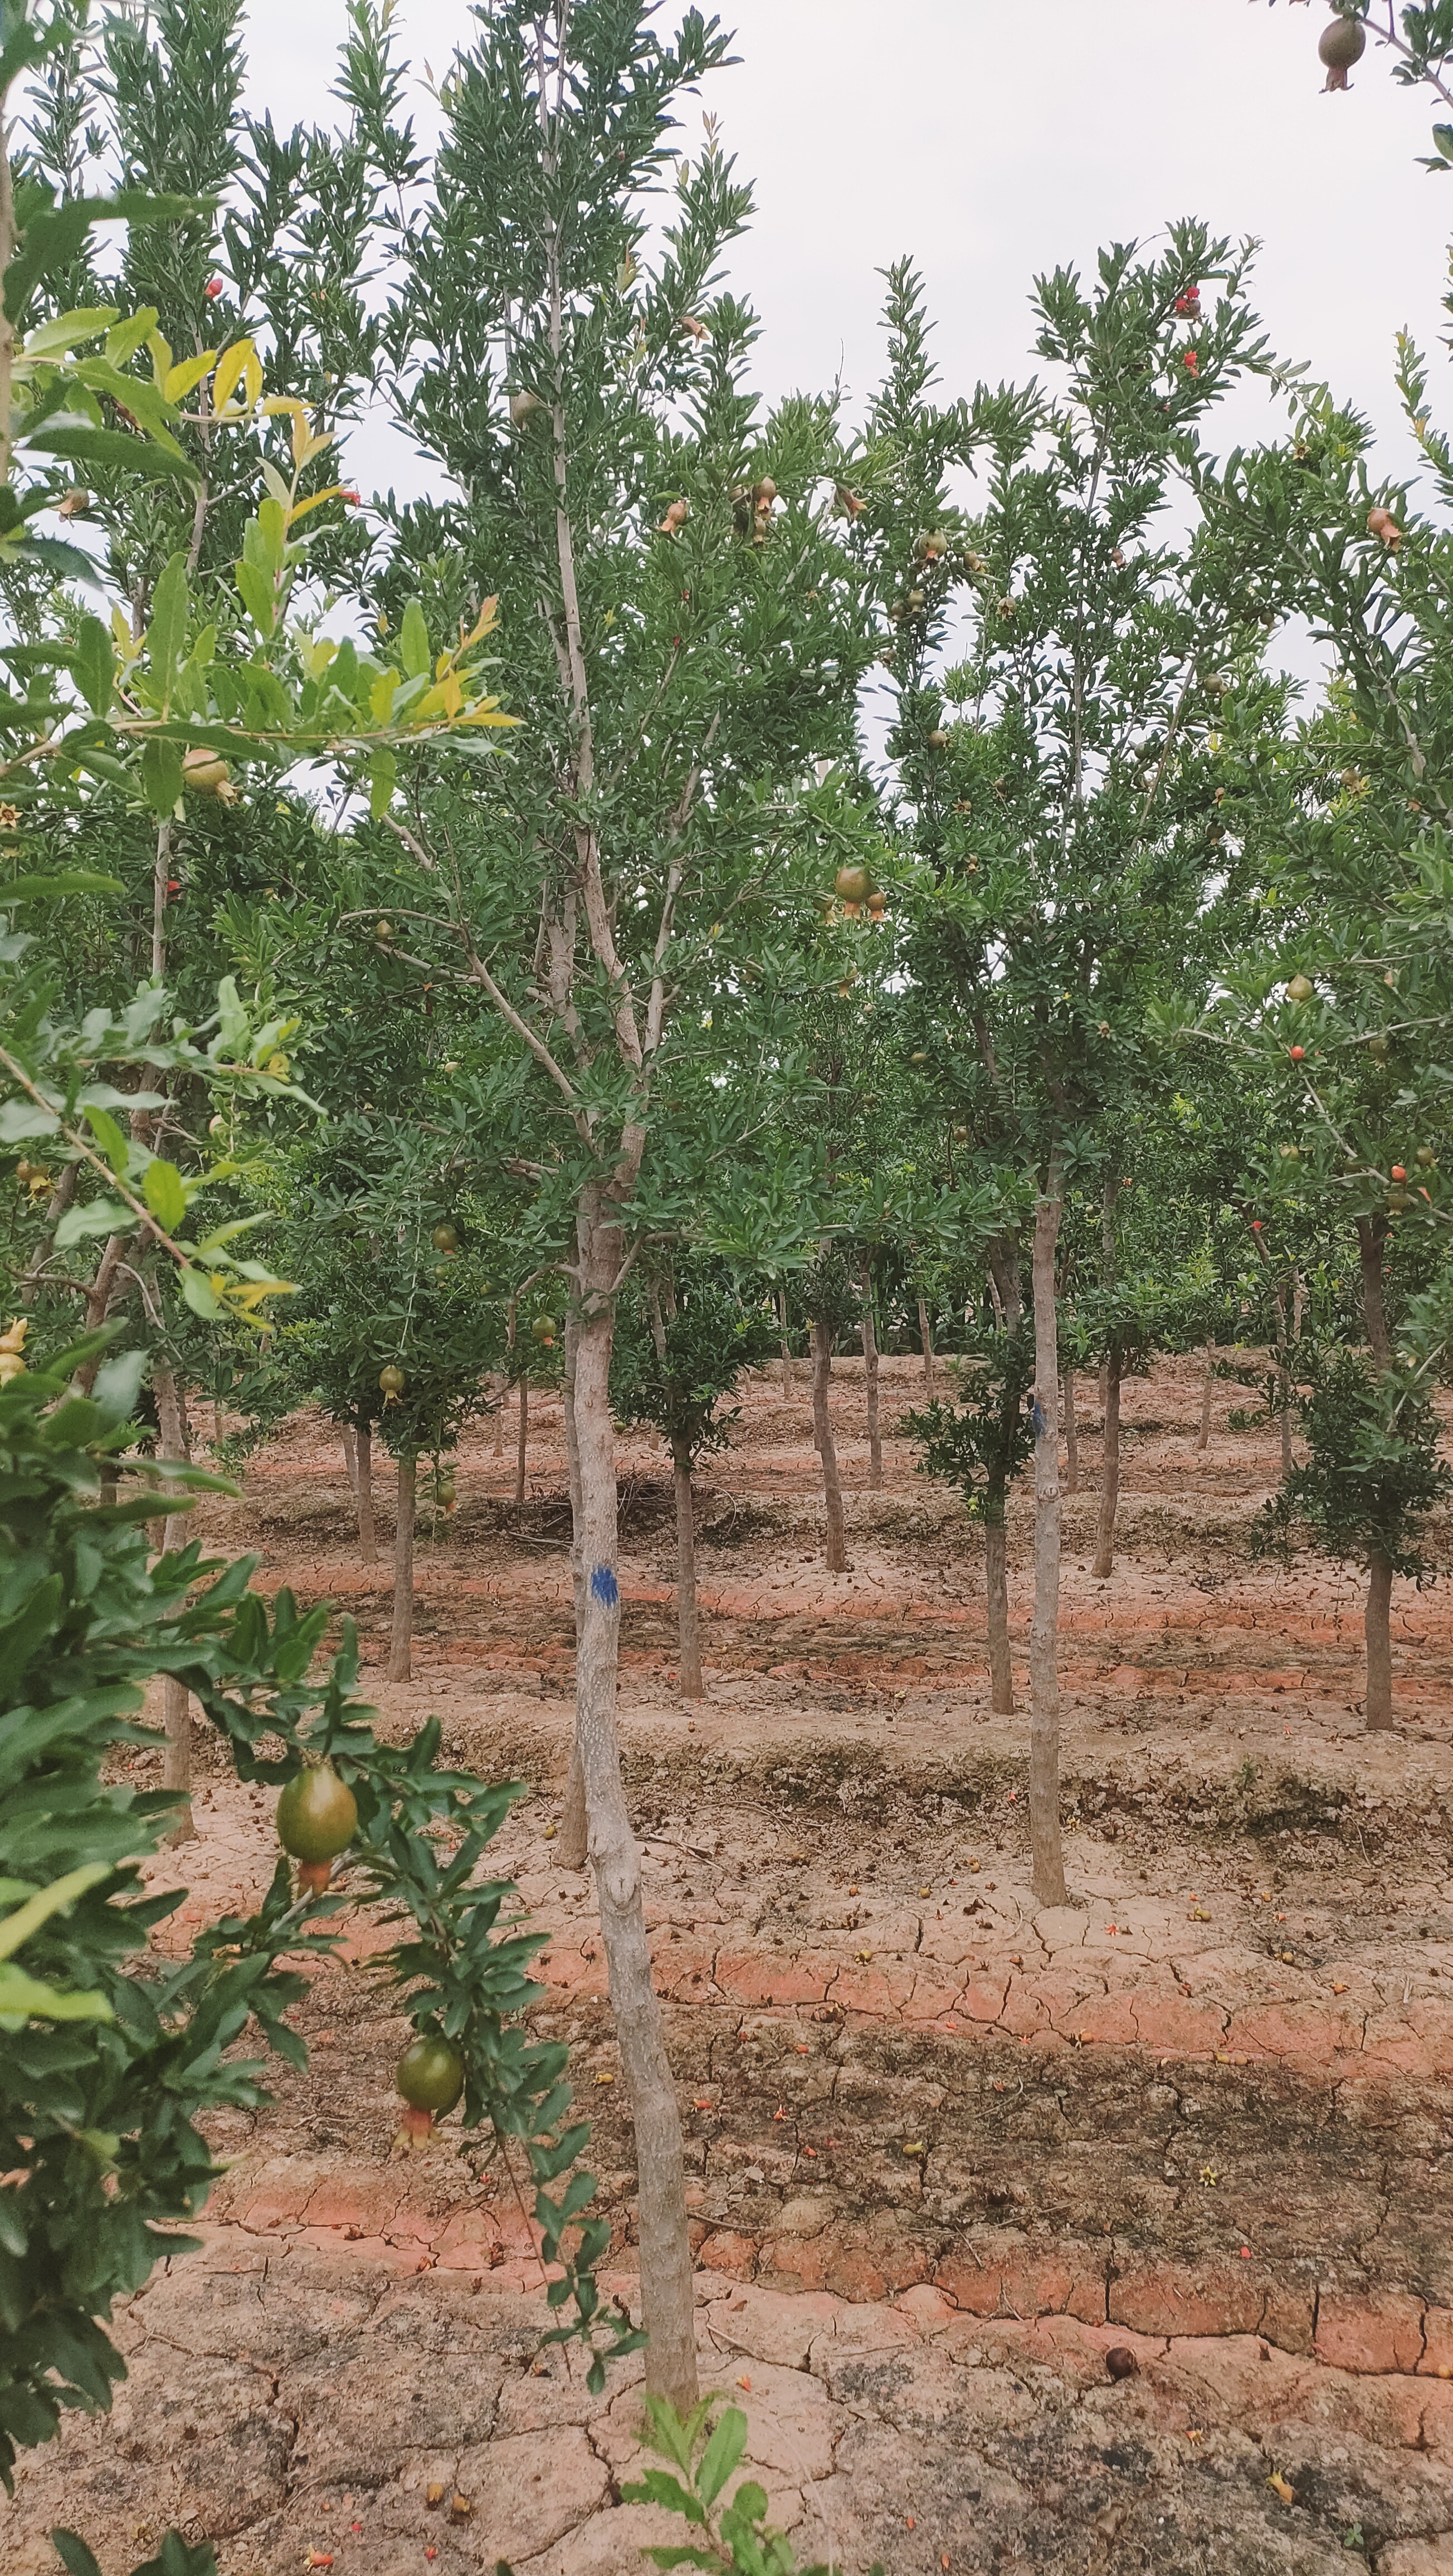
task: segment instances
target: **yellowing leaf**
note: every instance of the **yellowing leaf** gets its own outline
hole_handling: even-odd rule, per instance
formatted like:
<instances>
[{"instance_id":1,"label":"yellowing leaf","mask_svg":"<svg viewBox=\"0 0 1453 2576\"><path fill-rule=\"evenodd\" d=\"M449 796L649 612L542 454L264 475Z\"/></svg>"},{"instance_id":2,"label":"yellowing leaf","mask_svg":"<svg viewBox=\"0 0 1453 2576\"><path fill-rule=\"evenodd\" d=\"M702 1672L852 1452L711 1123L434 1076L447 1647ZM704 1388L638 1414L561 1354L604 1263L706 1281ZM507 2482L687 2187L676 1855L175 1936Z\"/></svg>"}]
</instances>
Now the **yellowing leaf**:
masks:
<instances>
[{"instance_id":1,"label":"yellowing leaf","mask_svg":"<svg viewBox=\"0 0 1453 2576\"><path fill-rule=\"evenodd\" d=\"M263 364L254 349L249 355L246 366L244 388L247 404L250 409L255 409L261 398L264 379Z\"/></svg>"},{"instance_id":2,"label":"yellowing leaf","mask_svg":"<svg viewBox=\"0 0 1453 2576\"><path fill-rule=\"evenodd\" d=\"M491 633L498 620L498 595L493 595L484 601L475 625L469 634L461 639L459 650L461 656Z\"/></svg>"},{"instance_id":3,"label":"yellowing leaf","mask_svg":"<svg viewBox=\"0 0 1453 2576\"><path fill-rule=\"evenodd\" d=\"M462 724L495 728L505 728L517 726L524 719L498 711L497 701L490 699L483 702L460 719Z\"/></svg>"},{"instance_id":4,"label":"yellowing leaf","mask_svg":"<svg viewBox=\"0 0 1453 2576\"><path fill-rule=\"evenodd\" d=\"M289 511L290 522L295 522L323 503L338 496L343 487L336 484L291 505Z\"/></svg>"},{"instance_id":5,"label":"yellowing leaf","mask_svg":"<svg viewBox=\"0 0 1453 2576\"><path fill-rule=\"evenodd\" d=\"M370 708L375 724L386 726L391 720L393 701L400 684L400 675L392 670L381 674L373 682L370 693Z\"/></svg>"},{"instance_id":6,"label":"yellowing leaf","mask_svg":"<svg viewBox=\"0 0 1453 2576\"><path fill-rule=\"evenodd\" d=\"M251 338L245 338L229 346L217 361L213 390L214 409L220 413L228 404L245 374L249 358L255 354Z\"/></svg>"},{"instance_id":7,"label":"yellowing leaf","mask_svg":"<svg viewBox=\"0 0 1453 2576\"><path fill-rule=\"evenodd\" d=\"M170 405L179 402L199 384L214 362L215 352L208 351L197 357L179 362L168 369L162 381L161 390L164 398Z\"/></svg>"},{"instance_id":8,"label":"yellowing leaf","mask_svg":"<svg viewBox=\"0 0 1453 2576\"><path fill-rule=\"evenodd\" d=\"M152 359L155 380L159 388L164 386L166 376L171 370L174 362L170 344L158 329L150 334L146 344Z\"/></svg>"}]
</instances>

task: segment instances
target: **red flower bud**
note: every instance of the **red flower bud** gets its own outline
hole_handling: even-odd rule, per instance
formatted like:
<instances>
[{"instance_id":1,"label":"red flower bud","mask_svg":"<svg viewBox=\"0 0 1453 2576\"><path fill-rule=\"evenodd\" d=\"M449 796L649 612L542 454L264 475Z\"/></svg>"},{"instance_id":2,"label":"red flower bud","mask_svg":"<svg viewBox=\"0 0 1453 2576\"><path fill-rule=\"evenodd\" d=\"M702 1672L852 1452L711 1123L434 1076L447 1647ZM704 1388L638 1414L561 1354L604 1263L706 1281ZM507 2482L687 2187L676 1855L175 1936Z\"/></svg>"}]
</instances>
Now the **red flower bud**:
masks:
<instances>
[{"instance_id":1,"label":"red flower bud","mask_svg":"<svg viewBox=\"0 0 1453 2576\"><path fill-rule=\"evenodd\" d=\"M216 300L223 293L223 282L220 278L213 276L207 283L204 290L207 300Z\"/></svg>"}]
</instances>

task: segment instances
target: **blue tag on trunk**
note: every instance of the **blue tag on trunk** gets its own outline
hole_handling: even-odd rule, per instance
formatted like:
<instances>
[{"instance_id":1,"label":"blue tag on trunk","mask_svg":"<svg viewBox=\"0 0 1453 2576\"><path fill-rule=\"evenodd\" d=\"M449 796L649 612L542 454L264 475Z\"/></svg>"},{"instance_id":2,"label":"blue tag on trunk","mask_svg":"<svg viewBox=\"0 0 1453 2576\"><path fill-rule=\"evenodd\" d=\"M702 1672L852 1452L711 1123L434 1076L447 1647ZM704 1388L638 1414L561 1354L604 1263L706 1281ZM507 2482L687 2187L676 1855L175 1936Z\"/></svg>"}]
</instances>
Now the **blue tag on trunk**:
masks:
<instances>
[{"instance_id":1,"label":"blue tag on trunk","mask_svg":"<svg viewBox=\"0 0 1453 2576\"><path fill-rule=\"evenodd\" d=\"M619 1603L619 1589L615 1573L605 1565L598 1565L592 1570L589 1589L592 1597L607 1610L613 1610Z\"/></svg>"}]
</instances>

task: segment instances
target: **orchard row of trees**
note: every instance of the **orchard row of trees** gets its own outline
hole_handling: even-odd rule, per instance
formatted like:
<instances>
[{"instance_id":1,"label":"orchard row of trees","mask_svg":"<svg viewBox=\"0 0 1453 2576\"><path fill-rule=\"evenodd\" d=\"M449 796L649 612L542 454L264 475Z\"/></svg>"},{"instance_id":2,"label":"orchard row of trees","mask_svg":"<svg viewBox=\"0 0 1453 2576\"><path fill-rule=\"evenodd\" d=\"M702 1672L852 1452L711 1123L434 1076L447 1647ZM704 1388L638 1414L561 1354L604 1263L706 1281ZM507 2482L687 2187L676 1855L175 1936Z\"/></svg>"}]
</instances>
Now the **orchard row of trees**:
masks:
<instances>
[{"instance_id":1,"label":"orchard row of trees","mask_svg":"<svg viewBox=\"0 0 1453 2576\"><path fill-rule=\"evenodd\" d=\"M1450 588L1453 466L1414 344L1398 353L1418 493L1381 477L1363 421L1276 357L1253 311L1250 253L1189 220L1037 283L1032 378L946 392L914 268L889 273L885 379L859 421L836 392L756 399L753 312L723 281L752 204L710 117L682 143L682 120L729 39L693 9L671 36L637 0L492 0L440 88L440 147L420 153L386 9L351 0L337 130L283 130L242 110L242 0L158 0L147 19L7 0L0 74L16 124L0 181L4 975L0 1102L12 1308L0 1394L82 1511L19 1465L1 1609L19 1641L5 1720L25 1779L72 1765L83 1823L58 1847L24 1821L0 1852L13 1891L103 1875L3 1940L35 1942L34 1979L117 2006L133 1857L179 1821L192 1693L247 1767L266 1733L355 1785L365 1885L404 1890L436 1948L415 2018L467 2059L466 2113L526 2138L540 2187L577 2152L553 2061L511 2059L501 2016L527 1989L517 1946L480 2006L491 1928L469 1915L483 1785L398 1774L347 1708L348 1658L316 1715L298 1701L321 1625L258 1626L244 1582L182 1547L188 1399L207 1393L258 1429L315 1397L345 1434L367 1547L375 1439L399 1461L393 1673L405 1674L418 1460L447 1509L458 1433L512 1381L562 1384L573 1524L578 1726L561 1856L593 1868L636 2137L649 2383L682 2403L696 2390L682 2149L617 1746L617 1425L650 1422L670 1449L682 1560L682 1690L701 1687L691 1566L695 1464L725 1434L732 1383L808 1330L830 1569L847 1567L827 1386L833 1348L862 1341L875 1469L878 1343L902 1331L964 1355L961 1380L919 1422L926 1464L961 1483L984 1520L995 1703L1009 1705L1003 1527L1009 1484L1033 1466L1030 1819L1037 1895L1062 1903L1056 1662L1062 1444L1074 1469L1076 1377L1102 1371L1106 1439L1095 1571L1112 1575L1120 1382L1159 1349L1266 1348L1287 1473L1266 1542L1305 1526L1368 1568L1368 1720L1391 1722L1387 1602L1445 1488L1431 1403L1448 1346ZM5 2152L50 2214L0 2280L27 2390L11 2439L44 2432L48 2370L103 2403L108 2365L50 2338L82 2131L123 2139L123 2122L45 2108L61 2061L122 2100L133 2073L103 2014L60 2037L35 2001ZM152 1609L118 1613L105 1712L71 1740L33 1693L63 1618L91 1651L79 1526L128 1533L124 1580ZM368 500L339 480L338 441L381 394L432 469L434 500ZM100 1789L100 1765L144 1669L167 1675L167 1806ZM229 1926L206 1961L281 1957L299 1929L285 1873L262 1931ZM1248 377L1267 395L1267 436L1220 454L1216 409ZM1299 696L1277 653L1293 621L1319 640L1327 686ZM150 2259L143 2230L90 2294L96 2311ZM884 757L867 756L860 713L870 686L891 705ZM137 1534L161 1479L169 1519L154 1566ZM563 2285L594 2332L589 2238ZM584 2203L575 2185L542 2222L552 2247Z\"/></svg>"}]
</instances>

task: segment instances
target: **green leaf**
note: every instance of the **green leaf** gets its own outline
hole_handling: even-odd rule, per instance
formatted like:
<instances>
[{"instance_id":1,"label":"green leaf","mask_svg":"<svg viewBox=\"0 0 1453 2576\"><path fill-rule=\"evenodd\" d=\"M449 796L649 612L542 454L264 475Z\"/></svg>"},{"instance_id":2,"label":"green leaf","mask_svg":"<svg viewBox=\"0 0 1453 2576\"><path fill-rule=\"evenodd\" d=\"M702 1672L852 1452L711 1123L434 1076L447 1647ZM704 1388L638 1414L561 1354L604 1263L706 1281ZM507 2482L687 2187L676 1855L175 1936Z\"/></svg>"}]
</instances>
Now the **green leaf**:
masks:
<instances>
[{"instance_id":1,"label":"green leaf","mask_svg":"<svg viewBox=\"0 0 1453 2576\"><path fill-rule=\"evenodd\" d=\"M186 559L180 551L170 557L155 585L151 618L143 641L150 668L160 689L164 706L186 657L186 640L190 600Z\"/></svg>"},{"instance_id":2,"label":"green leaf","mask_svg":"<svg viewBox=\"0 0 1453 2576\"><path fill-rule=\"evenodd\" d=\"M84 1114L112 1171L118 1179L126 1179L130 1157L129 1142L117 1123L106 1110L87 1104Z\"/></svg>"},{"instance_id":3,"label":"green leaf","mask_svg":"<svg viewBox=\"0 0 1453 2576\"><path fill-rule=\"evenodd\" d=\"M372 754L369 773L369 804L371 817L376 821L382 818L389 809L397 777L397 762L393 753L381 747Z\"/></svg>"},{"instance_id":4,"label":"green leaf","mask_svg":"<svg viewBox=\"0 0 1453 2576\"><path fill-rule=\"evenodd\" d=\"M88 1890L111 1875L111 1865L108 1861L83 1864L40 1890L0 1923L0 1960L9 1959L42 1925L58 1912L65 1912Z\"/></svg>"},{"instance_id":5,"label":"green leaf","mask_svg":"<svg viewBox=\"0 0 1453 2576\"><path fill-rule=\"evenodd\" d=\"M195 482L197 471L184 456L145 436L93 426L73 415L54 415L22 440L24 447L63 458L72 463Z\"/></svg>"},{"instance_id":6,"label":"green leaf","mask_svg":"<svg viewBox=\"0 0 1453 2576\"><path fill-rule=\"evenodd\" d=\"M182 792L183 754L181 746L173 741L147 736L142 742L140 768L142 788L151 811L163 820L172 816Z\"/></svg>"},{"instance_id":7,"label":"green leaf","mask_svg":"<svg viewBox=\"0 0 1453 2576\"><path fill-rule=\"evenodd\" d=\"M89 2548L77 2534L63 2527L54 2527L48 2535L69 2576L103 2576L103 2572Z\"/></svg>"},{"instance_id":8,"label":"green leaf","mask_svg":"<svg viewBox=\"0 0 1453 2576\"><path fill-rule=\"evenodd\" d=\"M432 666L428 632L421 605L416 599L411 599L405 609L401 625L400 646L403 668L410 679L428 675Z\"/></svg>"},{"instance_id":9,"label":"green leaf","mask_svg":"<svg viewBox=\"0 0 1453 2576\"><path fill-rule=\"evenodd\" d=\"M103 1198L70 1208L64 1212L56 1228L54 1240L56 1249L62 1251L89 1237L129 1231L137 1223L134 1211L124 1203Z\"/></svg>"},{"instance_id":10,"label":"green leaf","mask_svg":"<svg viewBox=\"0 0 1453 2576\"><path fill-rule=\"evenodd\" d=\"M116 663L112 640L107 628L98 618L88 615L81 620L78 646L70 665L87 704L97 716L104 717L109 713L113 697Z\"/></svg>"},{"instance_id":11,"label":"green leaf","mask_svg":"<svg viewBox=\"0 0 1453 2576\"><path fill-rule=\"evenodd\" d=\"M234 564L234 575L238 591L246 610L261 633L270 639L276 623L276 596L273 582L259 565L243 559Z\"/></svg>"},{"instance_id":12,"label":"green leaf","mask_svg":"<svg viewBox=\"0 0 1453 2576\"><path fill-rule=\"evenodd\" d=\"M747 2441L748 2431L747 2419L740 2409L730 2406L724 2412L713 2433L697 2469L695 2482L698 2493L707 2505L713 2503L740 2460Z\"/></svg>"},{"instance_id":13,"label":"green leaf","mask_svg":"<svg viewBox=\"0 0 1453 2576\"><path fill-rule=\"evenodd\" d=\"M221 1313L221 1306L210 1286L207 1276L195 1264L187 1264L178 1272L178 1283L184 1300L190 1309L203 1320L214 1320Z\"/></svg>"},{"instance_id":14,"label":"green leaf","mask_svg":"<svg viewBox=\"0 0 1453 2576\"><path fill-rule=\"evenodd\" d=\"M148 1164L143 1177L143 1194L152 1213L167 1233L174 1234L186 1219L187 1195L178 1169L166 1159L157 1158Z\"/></svg>"},{"instance_id":15,"label":"green leaf","mask_svg":"<svg viewBox=\"0 0 1453 2576\"><path fill-rule=\"evenodd\" d=\"M121 881L89 870L66 870L48 874L35 874L15 879L0 886L0 904L7 905L24 900L58 898L73 894L88 893L123 894L125 889Z\"/></svg>"},{"instance_id":16,"label":"green leaf","mask_svg":"<svg viewBox=\"0 0 1453 2576\"><path fill-rule=\"evenodd\" d=\"M8 1619L0 1620L0 1667L11 1681L23 1674L43 1641L55 1632L65 1591L64 1580L58 1572L37 1583L23 1603Z\"/></svg>"},{"instance_id":17,"label":"green leaf","mask_svg":"<svg viewBox=\"0 0 1453 2576\"><path fill-rule=\"evenodd\" d=\"M95 222L120 218L132 223L179 223L204 210L212 201L123 189L108 197L75 197L58 204L38 204L27 215L19 247L11 259L4 280L4 308L12 323L20 319L29 296L45 277L70 267Z\"/></svg>"}]
</instances>

